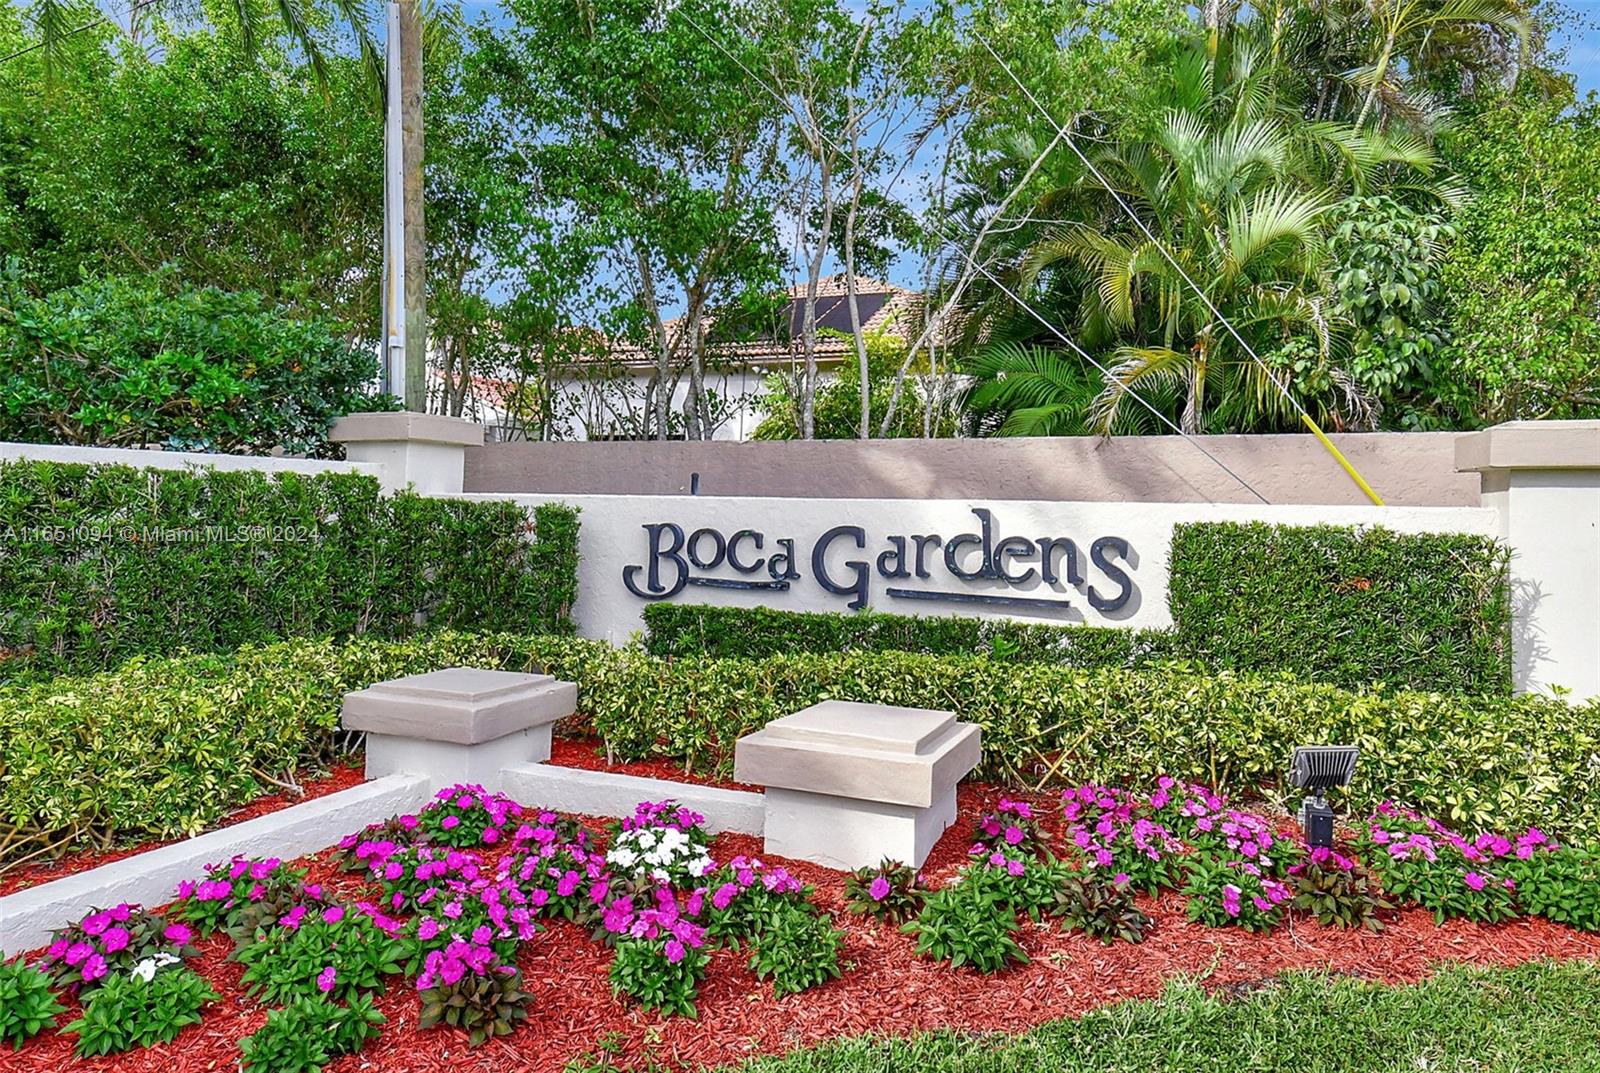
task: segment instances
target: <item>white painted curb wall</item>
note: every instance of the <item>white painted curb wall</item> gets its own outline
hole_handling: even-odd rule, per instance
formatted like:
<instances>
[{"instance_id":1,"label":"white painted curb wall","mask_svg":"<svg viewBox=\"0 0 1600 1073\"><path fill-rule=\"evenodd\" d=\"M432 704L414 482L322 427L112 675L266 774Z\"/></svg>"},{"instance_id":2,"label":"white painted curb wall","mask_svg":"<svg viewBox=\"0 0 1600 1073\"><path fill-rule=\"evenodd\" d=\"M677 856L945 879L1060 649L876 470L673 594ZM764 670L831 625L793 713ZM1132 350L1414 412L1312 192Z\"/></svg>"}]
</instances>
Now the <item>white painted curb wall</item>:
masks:
<instances>
[{"instance_id":1,"label":"white painted curb wall","mask_svg":"<svg viewBox=\"0 0 1600 1073\"><path fill-rule=\"evenodd\" d=\"M153 907L170 902L180 881L201 879L208 866L226 862L239 855L290 859L329 848L341 837L391 815L412 811L424 804L436 789L433 777L409 773L388 776L254 819L20 891L0 899L0 952L15 954L47 944L51 931L77 920L94 909L125 902Z\"/></svg>"}]
</instances>

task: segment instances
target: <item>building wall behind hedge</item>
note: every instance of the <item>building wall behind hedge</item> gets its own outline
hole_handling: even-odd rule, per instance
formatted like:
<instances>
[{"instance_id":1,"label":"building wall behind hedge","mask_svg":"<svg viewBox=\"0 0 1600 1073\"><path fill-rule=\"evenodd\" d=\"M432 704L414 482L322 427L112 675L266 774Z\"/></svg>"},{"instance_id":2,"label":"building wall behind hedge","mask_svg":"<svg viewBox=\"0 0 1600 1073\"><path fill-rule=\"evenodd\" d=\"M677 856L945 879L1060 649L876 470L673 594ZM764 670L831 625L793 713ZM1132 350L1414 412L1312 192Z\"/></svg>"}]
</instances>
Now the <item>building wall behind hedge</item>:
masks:
<instances>
[{"instance_id":1,"label":"building wall behind hedge","mask_svg":"<svg viewBox=\"0 0 1600 1073\"><path fill-rule=\"evenodd\" d=\"M0 677L79 672L111 667L134 655L226 651L247 643L302 636L406 636L425 626L563 634L573 631L569 614L576 592L578 518L574 509L550 504L528 514L515 504L381 494L376 480L364 475L159 470L38 462L0 463Z\"/></svg>"},{"instance_id":2,"label":"building wall behind hedge","mask_svg":"<svg viewBox=\"0 0 1600 1073\"><path fill-rule=\"evenodd\" d=\"M1489 537L1444 533L1402 534L1380 528L1270 525L1259 523L1182 523L1173 530L1168 606L1176 626L1167 631L1025 623L1002 619L862 613L822 613L664 603L645 607L646 648L656 655L754 658L799 653L907 651L931 654L985 654L1010 661L1092 668L1135 668L1172 660L1191 661L1212 669L1291 674L1351 689L1374 684L1446 692L1506 694L1511 687L1508 557L1503 545Z\"/></svg>"}]
</instances>

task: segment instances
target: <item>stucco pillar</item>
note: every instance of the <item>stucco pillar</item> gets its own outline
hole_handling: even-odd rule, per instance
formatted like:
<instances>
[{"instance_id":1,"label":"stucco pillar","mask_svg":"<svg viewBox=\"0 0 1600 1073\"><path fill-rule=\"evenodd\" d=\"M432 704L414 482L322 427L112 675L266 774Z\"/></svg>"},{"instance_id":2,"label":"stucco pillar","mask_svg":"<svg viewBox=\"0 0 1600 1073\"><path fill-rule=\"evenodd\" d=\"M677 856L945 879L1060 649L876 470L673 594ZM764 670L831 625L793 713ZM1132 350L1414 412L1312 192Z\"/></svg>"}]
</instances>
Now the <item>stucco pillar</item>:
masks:
<instances>
[{"instance_id":1,"label":"stucco pillar","mask_svg":"<svg viewBox=\"0 0 1600 1073\"><path fill-rule=\"evenodd\" d=\"M441 415L409 412L352 414L340 419L329 433L330 440L344 444L349 461L381 464L385 468L382 483L386 492L410 488L422 495L458 495L463 491L465 451L468 446L481 446L485 440L481 423Z\"/></svg>"},{"instance_id":2,"label":"stucco pillar","mask_svg":"<svg viewBox=\"0 0 1600 1073\"><path fill-rule=\"evenodd\" d=\"M1457 438L1456 469L1480 473L1482 504L1498 512L1500 536L1510 545L1513 615L1514 685L1519 692L1567 688L1579 699L1600 695L1600 421L1516 421Z\"/></svg>"}]
</instances>

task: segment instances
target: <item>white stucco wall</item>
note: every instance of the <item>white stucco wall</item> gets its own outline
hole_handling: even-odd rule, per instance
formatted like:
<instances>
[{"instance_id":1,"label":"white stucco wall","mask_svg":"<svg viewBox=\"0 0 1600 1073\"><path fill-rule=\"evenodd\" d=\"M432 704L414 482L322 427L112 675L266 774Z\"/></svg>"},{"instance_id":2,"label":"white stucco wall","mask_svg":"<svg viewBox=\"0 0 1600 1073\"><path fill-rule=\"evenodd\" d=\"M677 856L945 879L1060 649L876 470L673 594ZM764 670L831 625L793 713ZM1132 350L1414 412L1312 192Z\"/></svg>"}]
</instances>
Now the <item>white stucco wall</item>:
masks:
<instances>
[{"instance_id":1,"label":"white stucco wall","mask_svg":"<svg viewBox=\"0 0 1600 1073\"><path fill-rule=\"evenodd\" d=\"M1000 616L1056 623L1160 628L1171 624L1167 606L1168 556L1173 526L1181 521L1263 521L1285 524L1382 525L1401 532L1446 531L1494 535L1498 524L1495 511L1484 508L1448 508L989 501L601 496L472 495L466 498L507 498L528 506L552 500L582 508L580 577L575 617L581 634L621 644L642 627L641 612L646 603L624 585L624 569L647 564L647 524L674 523L690 535L705 526L720 530L725 538L744 528L764 534L759 552L750 537L741 542L739 555L746 564L776 551L779 537L794 540L796 576L785 590L746 590L690 584L671 598L680 602L770 607L798 611L845 611L854 596L831 593L819 583L811 556L820 536L838 525L860 526L866 545L858 550L851 535L835 539L822 556L824 571L837 581L856 582L851 562L868 563L866 607L895 613ZM1032 580L1017 585L994 579L962 580L948 574L942 548L929 547L925 560L928 578L885 579L875 568L892 535L937 535L945 539L982 529L973 507L992 512L991 545L1010 535L1029 541L1061 537L1077 544L1083 576L1081 584L1044 584L1038 573L1039 555L1013 545L1022 554L1009 559L1006 567L1015 577L1034 567ZM1096 610L1089 597L1114 598L1122 588L1114 575L1086 561L1094 541L1119 536L1131 547L1126 563L1108 550L1110 565L1126 570L1133 587L1126 604L1112 611ZM1037 602L998 605L923 600L891 595L890 589L1016 598ZM723 581L772 581L769 568L742 574L726 564L692 573ZM957 551L956 565L971 572L980 564L981 548L968 544ZM705 536L700 545L703 559L713 558L715 540ZM662 582L672 581L677 570L664 560ZM648 576L642 569L633 576L643 589Z\"/></svg>"},{"instance_id":2,"label":"white stucco wall","mask_svg":"<svg viewBox=\"0 0 1600 1073\"><path fill-rule=\"evenodd\" d=\"M197 453L145 449L29 444L0 442L0 461L28 460L83 464L117 465L170 470L181 470L196 466L228 471L255 470L270 473L287 472L309 474L328 472L359 472L381 477L383 466L346 461L244 455Z\"/></svg>"}]
</instances>

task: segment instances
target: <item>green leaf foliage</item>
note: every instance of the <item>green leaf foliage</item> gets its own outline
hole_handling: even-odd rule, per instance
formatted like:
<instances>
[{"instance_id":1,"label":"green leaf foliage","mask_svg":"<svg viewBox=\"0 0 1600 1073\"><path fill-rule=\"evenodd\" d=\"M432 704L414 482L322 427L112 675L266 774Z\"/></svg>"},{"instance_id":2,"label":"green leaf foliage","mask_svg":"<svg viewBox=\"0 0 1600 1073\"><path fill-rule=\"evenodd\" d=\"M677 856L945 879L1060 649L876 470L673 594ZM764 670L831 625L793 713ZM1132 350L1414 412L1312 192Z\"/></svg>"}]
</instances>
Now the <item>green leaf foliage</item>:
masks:
<instances>
[{"instance_id":1,"label":"green leaf foliage","mask_svg":"<svg viewBox=\"0 0 1600 1073\"><path fill-rule=\"evenodd\" d=\"M455 983L441 983L421 993L422 1006L418 1027L425 1030L443 1024L467 1032L469 1046L479 1046L494 1038L509 1035L517 1023L528 1016L529 995L521 989L521 974L496 971L483 974L468 971Z\"/></svg>"},{"instance_id":2,"label":"green leaf foliage","mask_svg":"<svg viewBox=\"0 0 1600 1073\"><path fill-rule=\"evenodd\" d=\"M645 607L646 649L657 655L762 658L779 654L900 651L948 655L987 654L997 659L1092 668L1135 668L1184 659L1219 669L1292 674L1355 689L1373 683L1445 692L1508 693L1511 680L1509 583L1506 550L1492 538L1455 534L1399 534L1386 529L1202 522L1178 525L1173 534L1168 603L1176 627L1170 631L1051 625L957 617L803 612L663 603Z\"/></svg>"},{"instance_id":3,"label":"green leaf foliage","mask_svg":"<svg viewBox=\"0 0 1600 1073\"><path fill-rule=\"evenodd\" d=\"M0 463L0 673L96 671L143 653L227 651L246 643L296 636L409 635L424 625L567 633L576 589L578 512L558 504L540 505L531 514L513 504L383 494L368 475L154 470L41 462Z\"/></svg>"},{"instance_id":4,"label":"green leaf foliage","mask_svg":"<svg viewBox=\"0 0 1600 1073\"><path fill-rule=\"evenodd\" d=\"M160 275L92 280L35 298L0 279L0 440L260 453L280 448L293 454L324 450L329 427L343 414L389 407L365 391L377 372L374 352L348 343L339 327L325 320L292 318L254 292L232 293L212 288L170 287Z\"/></svg>"},{"instance_id":5,"label":"green leaf foliage","mask_svg":"<svg viewBox=\"0 0 1600 1073\"><path fill-rule=\"evenodd\" d=\"M737 738L820 700L833 699L952 710L983 728L985 777L1008 783L1061 785L1138 783L1166 774L1232 794L1292 797L1278 783L1293 746L1310 741L1350 742L1363 750L1357 778L1340 805L1358 814L1392 798L1467 830L1544 828L1558 837L1600 828L1600 790L1592 776L1592 757L1600 751L1600 702L1572 703L1544 696L1467 696L1379 689L1347 690L1283 676L1198 671L1192 667L1086 668L897 652L779 655L767 659L659 658L639 650L574 638L445 633L406 640L304 640L244 648L234 653L133 661L115 673L0 687L0 840L16 831L11 848L48 845L72 831L100 838L170 837L197 831L265 790L255 772L283 772L325 762L332 756L342 694L389 678L455 665L550 673L578 685L578 717L622 759L671 758L699 770L729 768Z\"/></svg>"},{"instance_id":6,"label":"green leaf foliage","mask_svg":"<svg viewBox=\"0 0 1600 1073\"><path fill-rule=\"evenodd\" d=\"M0 962L0 1042L6 1042L18 1049L31 1037L54 1024L56 1016L67 1009L55 998L48 975L24 963L20 958L10 962Z\"/></svg>"},{"instance_id":7,"label":"green leaf foliage","mask_svg":"<svg viewBox=\"0 0 1600 1073\"><path fill-rule=\"evenodd\" d=\"M794 901L785 901L777 904L764 921L754 941L754 949L749 962L751 971L760 979L771 979L777 996L796 993L840 977L839 950L845 933L833 927L831 918L808 904Z\"/></svg>"},{"instance_id":8,"label":"green leaf foliage","mask_svg":"<svg viewBox=\"0 0 1600 1073\"><path fill-rule=\"evenodd\" d=\"M625 994L636 1000L641 1007L693 1018L697 1016L694 1000L709 963L709 955L704 949L683 945L683 957L675 962L669 960L666 950L667 939L624 938L617 943L615 956L608 973L614 994Z\"/></svg>"},{"instance_id":9,"label":"green leaf foliage","mask_svg":"<svg viewBox=\"0 0 1600 1073\"><path fill-rule=\"evenodd\" d=\"M357 1052L368 1040L376 1037L387 1018L376 1009L371 994L358 994L346 1005L339 1005L323 997L298 999L283 1008L269 1010L265 1024L254 1033L240 1041L243 1073L319 1073L337 1057Z\"/></svg>"},{"instance_id":10,"label":"green leaf foliage","mask_svg":"<svg viewBox=\"0 0 1600 1073\"><path fill-rule=\"evenodd\" d=\"M949 962L954 967L969 966L985 973L994 973L1014 963L1027 963L1028 957L1014 937L1019 925L1002 874L983 865L968 866L956 880L929 894L920 914L901 928L916 937L916 953Z\"/></svg>"},{"instance_id":11,"label":"green leaf foliage","mask_svg":"<svg viewBox=\"0 0 1600 1073\"><path fill-rule=\"evenodd\" d=\"M1176 646L1182 654L1217 669L1286 673L1352 687L1371 683L1455 693L1509 693L1511 681L1508 551L1493 538L1459 534L1401 534L1383 528L1273 526L1263 523L1188 523L1174 527L1169 588Z\"/></svg>"},{"instance_id":12,"label":"green leaf foliage","mask_svg":"<svg viewBox=\"0 0 1600 1073\"><path fill-rule=\"evenodd\" d=\"M259 936L256 941L240 949L236 957L246 967L240 981L248 993L266 1003L280 1005L302 998L315 999L323 995L318 979L330 966L334 971L333 988L325 993L332 999L348 1001L365 992L382 991L385 977L401 973L406 952L403 942L390 938L366 916L349 910L334 921L312 915L295 929L279 926Z\"/></svg>"},{"instance_id":13,"label":"green leaf foliage","mask_svg":"<svg viewBox=\"0 0 1600 1073\"><path fill-rule=\"evenodd\" d=\"M82 1016L62 1030L79 1036L75 1052L81 1057L101 1056L173 1040L184 1027L201 1022L200 1010L207 1004L221 999L206 980L188 968L178 967L157 971L149 981L121 972L109 976L85 1001Z\"/></svg>"},{"instance_id":14,"label":"green leaf foliage","mask_svg":"<svg viewBox=\"0 0 1600 1073\"><path fill-rule=\"evenodd\" d=\"M1062 876L1056 894L1056 902L1051 912L1066 929L1083 932L1107 945L1120 941L1137 944L1142 941L1152 924L1151 918L1137 907L1133 890L1129 884L1116 882L1093 872L1077 872Z\"/></svg>"}]
</instances>

